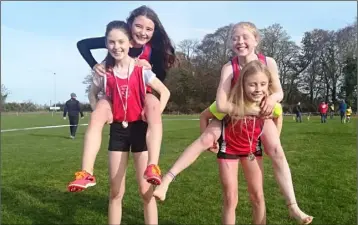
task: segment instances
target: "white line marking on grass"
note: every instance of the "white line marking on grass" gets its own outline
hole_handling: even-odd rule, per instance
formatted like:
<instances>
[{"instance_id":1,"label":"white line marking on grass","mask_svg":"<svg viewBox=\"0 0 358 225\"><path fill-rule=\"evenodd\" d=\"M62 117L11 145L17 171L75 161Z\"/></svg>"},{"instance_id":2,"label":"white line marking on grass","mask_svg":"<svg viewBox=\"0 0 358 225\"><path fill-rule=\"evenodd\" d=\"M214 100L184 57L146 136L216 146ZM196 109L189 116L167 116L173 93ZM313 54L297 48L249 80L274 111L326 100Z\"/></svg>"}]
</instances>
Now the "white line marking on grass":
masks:
<instances>
[{"instance_id":1,"label":"white line marking on grass","mask_svg":"<svg viewBox=\"0 0 358 225\"><path fill-rule=\"evenodd\" d=\"M56 128L67 127L72 126L70 125L52 125L54 126L49 126L35 127L21 128L13 129L9 129L1 130L1 133L6 132L23 131L29 130L46 129ZM180 120L200 120L198 119L184 119L186 118L181 119L177 118L179 119L162 119L165 120L171 121ZM89 124L79 124L79 126L86 126Z\"/></svg>"},{"instance_id":2,"label":"white line marking on grass","mask_svg":"<svg viewBox=\"0 0 358 225\"><path fill-rule=\"evenodd\" d=\"M72 125L57 125L55 126L49 126L37 127L21 128L15 129L11 129L1 130L1 133L5 132L22 131L29 130L44 129L57 128L64 127L68 127ZM87 124L79 124L79 126L85 126L89 124Z\"/></svg>"}]
</instances>

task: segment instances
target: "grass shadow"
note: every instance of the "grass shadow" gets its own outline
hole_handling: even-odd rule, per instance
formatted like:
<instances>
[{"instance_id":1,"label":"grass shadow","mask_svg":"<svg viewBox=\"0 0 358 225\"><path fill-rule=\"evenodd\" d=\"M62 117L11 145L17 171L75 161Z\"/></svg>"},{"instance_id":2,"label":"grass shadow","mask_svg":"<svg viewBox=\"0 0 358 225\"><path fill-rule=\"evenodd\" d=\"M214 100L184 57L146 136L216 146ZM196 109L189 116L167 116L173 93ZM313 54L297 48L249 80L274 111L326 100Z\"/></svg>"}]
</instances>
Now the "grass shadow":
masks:
<instances>
[{"instance_id":1,"label":"grass shadow","mask_svg":"<svg viewBox=\"0 0 358 225\"><path fill-rule=\"evenodd\" d=\"M21 215L28 220L32 221L31 224L103 224L107 224L107 215L108 199L107 195L102 195L97 192L88 191L77 193L70 193L65 190L59 190L55 188L47 187L43 187L29 184L27 185L20 185L2 186L2 210L6 211L8 215ZM135 207L135 205L129 204L125 204L123 209L122 224L138 224L143 223L143 213L141 206ZM86 222L86 215L104 215L100 217L99 216L95 222L92 216L88 216L88 220ZM9 218L3 218L3 222L7 223L11 222L19 223L20 221L16 222ZM24 224L26 222L20 222Z\"/></svg>"}]
</instances>

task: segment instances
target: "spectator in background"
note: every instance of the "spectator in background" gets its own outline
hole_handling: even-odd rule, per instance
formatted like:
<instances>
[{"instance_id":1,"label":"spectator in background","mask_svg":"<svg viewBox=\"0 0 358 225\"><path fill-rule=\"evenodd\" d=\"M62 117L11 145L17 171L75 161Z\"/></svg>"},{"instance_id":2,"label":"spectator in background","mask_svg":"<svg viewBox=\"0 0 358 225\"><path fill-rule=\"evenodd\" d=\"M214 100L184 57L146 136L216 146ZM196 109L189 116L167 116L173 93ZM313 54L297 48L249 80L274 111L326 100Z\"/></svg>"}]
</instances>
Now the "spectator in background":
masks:
<instances>
[{"instance_id":1,"label":"spectator in background","mask_svg":"<svg viewBox=\"0 0 358 225\"><path fill-rule=\"evenodd\" d=\"M341 123L345 123L346 121L346 115L347 105L343 99L339 105L339 108L341 120Z\"/></svg>"},{"instance_id":2,"label":"spectator in background","mask_svg":"<svg viewBox=\"0 0 358 225\"><path fill-rule=\"evenodd\" d=\"M327 119L327 116L328 106L325 101L324 102L323 100L319 106L319 110L321 117L321 123L326 123Z\"/></svg>"},{"instance_id":3,"label":"spectator in background","mask_svg":"<svg viewBox=\"0 0 358 225\"><path fill-rule=\"evenodd\" d=\"M329 110L330 108L330 118L333 119L335 107L333 102L331 102L330 105Z\"/></svg>"},{"instance_id":4,"label":"spectator in background","mask_svg":"<svg viewBox=\"0 0 358 225\"><path fill-rule=\"evenodd\" d=\"M346 121L349 122L350 122L351 114L352 114L352 110L351 106L349 106L346 111Z\"/></svg>"},{"instance_id":5,"label":"spectator in background","mask_svg":"<svg viewBox=\"0 0 358 225\"><path fill-rule=\"evenodd\" d=\"M300 104L300 102L298 102L294 109L294 111L296 115L296 122L298 122L302 123L302 110Z\"/></svg>"},{"instance_id":6,"label":"spectator in background","mask_svg":"<svg viewBox=\"0 0 358 225\"><path fill-rule=\"evenodd\" d=\"M81 114L81 118L85 117L84 116L82 111L80 105L79 101L76 99L77 97L75 93L71 93L71 98L65 103L63 117L64 121L66 118L67 111L68 113L69 121L70 125L70 138L73 139L75 138L77 128L79 121L79 114Z\"/></svg>"}]
</instances>

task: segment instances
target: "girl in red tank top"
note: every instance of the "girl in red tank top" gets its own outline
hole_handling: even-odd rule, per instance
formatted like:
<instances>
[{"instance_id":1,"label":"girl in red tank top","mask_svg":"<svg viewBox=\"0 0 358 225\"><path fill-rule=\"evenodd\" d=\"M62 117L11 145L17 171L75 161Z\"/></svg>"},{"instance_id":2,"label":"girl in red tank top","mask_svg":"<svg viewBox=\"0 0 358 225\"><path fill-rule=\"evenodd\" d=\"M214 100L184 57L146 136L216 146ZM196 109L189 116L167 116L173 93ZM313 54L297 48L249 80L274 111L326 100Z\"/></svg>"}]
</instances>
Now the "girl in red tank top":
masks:
<instances>
[{"instance_id":1,"label":"girl in red tank top","mask_svg":"<svg viewBox=\"0 0 358 225\"><path fill-rule=\"evenodd\" d=\"M144 5L133 10L130 14L127 20L132 38L128 54L135 59L137 65L145 66L149 69L152 69L158 79L163 82L167 74L167 72L173 65L175 61L175 53L173 45L158 16L151 8ZM106 48L106 37L93 38L83 39L77 43L78 50L85 60L94 71L94 81L90 88L89 97L90 103L93 111L86 132L84 142L82 162L82 169L75 174L86 174L82 176L75 177L85 177L89 175L93 176L94 172L94 164L101 145L103 128L105 124L109 124L113 122L113 115L111 109L111 102L103 93L102 86L95 85L106 76L105 65L106 62L98 63L91 54L91 49L95 49ZM144 101L143 110L141 113L142 118L148 123L148 133L146 140L148 147L148 158L147 167L142 176L151 184L160 184L161 180L161 172L159 166L159 158L162 140L162 115L161 106L159 100L151 91L151 87L147 86L144 95ZM88 188L87 184L84 188ZM95 182L90 185L95 185Z\"/></svg>"}]
</instances>

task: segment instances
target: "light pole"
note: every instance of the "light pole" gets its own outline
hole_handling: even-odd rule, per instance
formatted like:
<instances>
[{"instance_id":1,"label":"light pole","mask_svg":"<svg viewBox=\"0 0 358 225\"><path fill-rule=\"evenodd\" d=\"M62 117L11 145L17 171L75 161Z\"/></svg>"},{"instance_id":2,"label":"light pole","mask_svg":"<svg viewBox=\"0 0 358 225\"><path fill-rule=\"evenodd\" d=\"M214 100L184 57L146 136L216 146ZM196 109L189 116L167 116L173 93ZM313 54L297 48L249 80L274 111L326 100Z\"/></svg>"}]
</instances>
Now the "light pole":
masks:
<instances>
[{"instance_id":1,"label":"light pole","mask_svg":"<svg viewBox=\"0 0 358 225\"><path fill-rule=\"evenodd\" d=\"M56 103L57 105L56 100L56 74L54 71L53 75L54 73L54 95L55 109L54 109L56 113L57 108L56 110Z\"/></svg>"}]
</instances>

